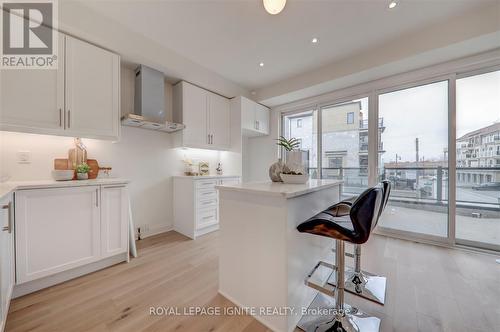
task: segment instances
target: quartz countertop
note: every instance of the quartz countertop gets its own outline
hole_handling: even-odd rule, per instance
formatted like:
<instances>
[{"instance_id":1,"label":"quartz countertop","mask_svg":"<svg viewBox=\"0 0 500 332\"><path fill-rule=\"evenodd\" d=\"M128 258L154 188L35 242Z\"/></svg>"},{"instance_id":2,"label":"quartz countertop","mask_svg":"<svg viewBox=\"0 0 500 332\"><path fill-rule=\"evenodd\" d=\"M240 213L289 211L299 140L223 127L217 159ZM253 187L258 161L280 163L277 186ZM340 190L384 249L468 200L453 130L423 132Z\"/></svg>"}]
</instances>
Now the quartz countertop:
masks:
<instances>
[{"instance_id":1,"label":"quartz countertop","mask_svg":"<svg viewBox=\"0 0 500 332\"><path fill-rule=\"evenodd\" d=\"M36 189L45 188L77 187L80 186L105 185L122 184L126 184L130 182L129 180L121 178L96 178L98 179L86 180L77 180L63 181L47 180L25 181L11 181L3 183L0 183L0 199L2 199L13 191L18 190Z\"/></svg>"},{"instance_id":2,"label":"quartz countertop","mask_svg":"<svg viewBox=\"0 0 500 332\"><path fill-rule=\"evenodd\" d=\"M251 182L229 185L223 185L217 186L215 187L221 191L233 191L251 194L279 196L286 198L292 198L332 187L341 185L344 181L334 180L318 180L312 179L304 184L286 184L284 183L267 181L263 182Z\"/></svg>"}]
</instances>

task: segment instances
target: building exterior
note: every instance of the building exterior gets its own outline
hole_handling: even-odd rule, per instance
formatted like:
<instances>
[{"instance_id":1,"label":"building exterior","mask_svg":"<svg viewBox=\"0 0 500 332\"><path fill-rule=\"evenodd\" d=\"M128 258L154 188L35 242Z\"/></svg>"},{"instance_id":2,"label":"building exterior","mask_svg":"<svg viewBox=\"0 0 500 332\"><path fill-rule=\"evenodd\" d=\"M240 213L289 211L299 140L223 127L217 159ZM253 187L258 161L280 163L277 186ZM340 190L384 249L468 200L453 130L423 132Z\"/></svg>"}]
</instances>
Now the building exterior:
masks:
<instances>
[{"instance_id":1,"label":"building exterior","mask_svg":"<svg viewBox=\"0 0 500 332\"><path fill-rule=\"evenodd\" d=\"M500 123L495 123L489 126L484 127L466 134L457 139L457 184L463 186L474 186L489 183L500 182Z\"/></svg>"},{"instance_id":2,"label":"building exterior","mask_svg":"<svg viewBox=\"0 0 500 332\"><path fill-rule=\"evenodd\" d=\"M322 166L324 178L343 178L347 184L366 186L368 173L368 116L367 111L362 109L362 104L359 100L347 103L322 108L321 113ZM298 138L301 142L301 150L309 150L311 172L314 178L317 171L318 158L317 153L318 130L317 125L317 113L312 111L286 116L284 122L284 136ZM379 141L384 130L383 119L379 119ZM383 142L379 142L379 159L383 152Z\"/></svg>"}]
</instances>

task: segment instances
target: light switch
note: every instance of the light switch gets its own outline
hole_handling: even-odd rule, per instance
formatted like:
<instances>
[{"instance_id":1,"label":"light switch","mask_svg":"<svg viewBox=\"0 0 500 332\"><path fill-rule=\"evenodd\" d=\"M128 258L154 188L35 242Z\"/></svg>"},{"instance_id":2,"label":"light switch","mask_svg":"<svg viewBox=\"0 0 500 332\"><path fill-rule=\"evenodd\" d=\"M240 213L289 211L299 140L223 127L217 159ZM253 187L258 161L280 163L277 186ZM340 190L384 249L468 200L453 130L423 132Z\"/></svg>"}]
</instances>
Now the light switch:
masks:
<instances>
[{"instance_id":1,"label":"light switch","mask_svg":"<svg viewBox=\"0 0 500 332\"><path fill-rule=\"evenodd\" d=\"M20 164L27 164L31 163L31 152L29 151L18 151L17 154L17 162Z\"/></svg>"}]
</instances>

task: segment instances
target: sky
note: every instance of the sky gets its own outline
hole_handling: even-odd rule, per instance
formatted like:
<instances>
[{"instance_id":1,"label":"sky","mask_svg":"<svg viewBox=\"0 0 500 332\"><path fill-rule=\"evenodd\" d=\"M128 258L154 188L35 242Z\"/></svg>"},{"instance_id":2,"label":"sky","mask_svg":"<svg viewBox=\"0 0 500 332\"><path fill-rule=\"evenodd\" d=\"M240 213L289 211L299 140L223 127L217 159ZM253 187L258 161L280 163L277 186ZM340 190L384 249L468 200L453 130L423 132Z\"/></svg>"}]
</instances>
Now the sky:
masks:
<instances>
[{"instance_id":1,"label":"sky","mask_svg":"<svg viewBox=\"0 0 500 332\"><path fill-rule=\"evenodd\" d=\"M444 150L448 145L448 97L447 93L448 83L445 81L380 95L379 102L379 117L383 117L386 128L382 138L386 152L381 156L384 162L394 161L397 153L401 157L401 161L415 161L415 138L419 138L420 159L424 156L426 160L442 160L444 156ZM484 74L457 80L457 138L469 132L489 125L500 120L500 71Z\"/></svg>"}]
</instances>

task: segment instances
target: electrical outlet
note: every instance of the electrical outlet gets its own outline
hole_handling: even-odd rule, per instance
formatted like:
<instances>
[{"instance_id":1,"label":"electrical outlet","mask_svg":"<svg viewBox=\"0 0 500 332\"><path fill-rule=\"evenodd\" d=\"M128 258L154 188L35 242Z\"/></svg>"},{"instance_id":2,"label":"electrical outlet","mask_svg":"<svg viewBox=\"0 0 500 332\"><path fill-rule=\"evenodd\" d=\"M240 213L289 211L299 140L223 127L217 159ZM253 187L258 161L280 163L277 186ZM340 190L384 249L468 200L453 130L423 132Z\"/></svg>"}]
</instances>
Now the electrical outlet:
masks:
<instances>
[{"instance_id":1,"label":"electrical outlet","mask_svg":"<svg viewBox=\"0 0 500 332\"><path fill-rule=\"evenodd\" d=\"M31 162L31 152L29 151L18 151L17 154L17 162L20 164L30 164Z\"/></svg>"}]
</instances>

